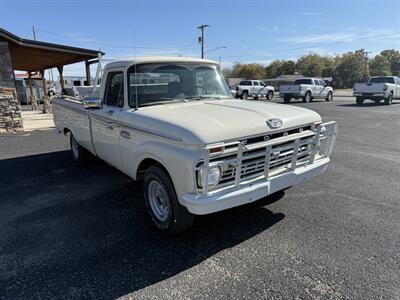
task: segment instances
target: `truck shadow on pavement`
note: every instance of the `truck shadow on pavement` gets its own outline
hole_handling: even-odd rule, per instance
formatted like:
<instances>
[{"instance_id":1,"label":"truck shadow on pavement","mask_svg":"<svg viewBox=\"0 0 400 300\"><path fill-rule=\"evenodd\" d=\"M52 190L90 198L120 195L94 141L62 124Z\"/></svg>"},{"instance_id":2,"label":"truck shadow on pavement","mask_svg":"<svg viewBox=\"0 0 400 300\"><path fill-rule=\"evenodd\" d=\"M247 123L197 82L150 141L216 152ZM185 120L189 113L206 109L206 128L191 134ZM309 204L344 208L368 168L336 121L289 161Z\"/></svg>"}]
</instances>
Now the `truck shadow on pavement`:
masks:
<instances>
[{"instance_id":1,"label":"truck shadow on pavement","mask_svg":"<svg viewBox=\"0 0 400 300\"><path fill-rule=\"evenodd\" d=\"M255 203L227 211L197 218L192 228L178 236L165 236L153 228L144 206L141 184L132 182L130 178L102 162L93 163L83 168L75 167L68 151L52 153L4 160L0 160L0 169L9 171L0 173L0 283L0 295L6 299L26 298L86 298L107 299L120 297L167 279L200 263L223 250L237 245L266 230L284 218L284 214L271 212L263 206L283 198L282 192Z\"/></svg>"}]
</instances>

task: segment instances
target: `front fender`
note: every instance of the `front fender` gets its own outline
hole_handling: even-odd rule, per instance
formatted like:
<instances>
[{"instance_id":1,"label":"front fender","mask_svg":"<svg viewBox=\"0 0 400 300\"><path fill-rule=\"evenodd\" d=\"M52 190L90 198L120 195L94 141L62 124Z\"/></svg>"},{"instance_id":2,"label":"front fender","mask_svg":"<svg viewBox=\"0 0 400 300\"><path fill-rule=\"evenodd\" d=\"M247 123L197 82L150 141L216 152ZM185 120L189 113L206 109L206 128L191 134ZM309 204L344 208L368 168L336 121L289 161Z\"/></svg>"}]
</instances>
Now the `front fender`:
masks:
<instances>
[{"instance_id":1,"label":"front fender","mask_svg":"<svg viewBox=\"0 0 400 300\"><path fill-rule=\"evenodd\" d=\"M165 143L158 141L149 141L139 145L127 153L127 150L123 155L124 165L126 169L125 172L134 179L137 179L137 172L141 162L142 162L146 159L151 159L156 161L162 165L167 171L173 182L178 198L179 200L184 193L192 193L195 189L194 168L200 156L200 152L194 149L186 149L181 146L183 145Z\"/></svg>"}]
</instances>

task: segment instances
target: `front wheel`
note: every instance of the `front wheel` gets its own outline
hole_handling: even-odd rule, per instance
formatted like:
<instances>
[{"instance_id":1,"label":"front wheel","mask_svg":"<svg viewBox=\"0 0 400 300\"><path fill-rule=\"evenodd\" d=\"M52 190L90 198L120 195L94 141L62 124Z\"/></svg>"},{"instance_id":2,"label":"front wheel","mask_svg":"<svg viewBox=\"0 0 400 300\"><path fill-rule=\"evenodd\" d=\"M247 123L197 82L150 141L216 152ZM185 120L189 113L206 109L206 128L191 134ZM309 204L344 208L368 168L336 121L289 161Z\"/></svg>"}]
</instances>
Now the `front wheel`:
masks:
<instances>
[{"instance_id":1,"label":"front wheel","mask_svg":"<svg viewBox=\"0 0 400 300\"><path fill-rule=\"evenodd\" d=\"M248 92L246 91L245 90L242 94L241 99L246 100L248 99Z\"/></svg>"},{"instance_id":2,"label":"front wheel","mask_svg":"<svg viewBox=\"0 0 400 300\"><path fill-rule=\"evenodd\" d=\"M284 103L290 103L291 97L291 96L284 95L283 100L284 98Z\"/></svg>"},{"instance_id":3,"label":"front wheel","mask_svg":"<svg viewBox=\"0 0 400 300\"><path fill-rule=\"evenodd\" d=\"M273 98L273 91L269 91L266 97L268 101L269 100L272 100Z\"/></svg>"},{"instance_id":4,"label":"front wheel","mask_svg":"<svg viewBox=\"0 0 400 300\"><path fill-rule=\"evenodd\" d=\"M186 208L179 204L173 184L171 180L164 170L157 166L151 166L146 170L143 181L143 186L144 196L149 214L153 222L157 228L168 234L176 234L181 232L190 227L193 221L194 217Z\"/></svg>"},{"instance_id":5,"label":"front wheel","mask_svg":"<svg viewBox=\"0 0 400 300\"><path fill-rule=\"evenodd\" d=\"M328 102L334 101L333 100L333 96L332 92L329 92L326 99L324 99Z\"/></svg>"},{"instance_id":6,"label":"front wheel","mask_svg":"<svg viewBox=\"0 0 400 300\"><path fill-rule=\"evenodd\" d=\"M393 94L391 92L388 97L388 98L385 99L385 105L391 105L392 103L393 98Z\"/></svg>"}]
</instances>

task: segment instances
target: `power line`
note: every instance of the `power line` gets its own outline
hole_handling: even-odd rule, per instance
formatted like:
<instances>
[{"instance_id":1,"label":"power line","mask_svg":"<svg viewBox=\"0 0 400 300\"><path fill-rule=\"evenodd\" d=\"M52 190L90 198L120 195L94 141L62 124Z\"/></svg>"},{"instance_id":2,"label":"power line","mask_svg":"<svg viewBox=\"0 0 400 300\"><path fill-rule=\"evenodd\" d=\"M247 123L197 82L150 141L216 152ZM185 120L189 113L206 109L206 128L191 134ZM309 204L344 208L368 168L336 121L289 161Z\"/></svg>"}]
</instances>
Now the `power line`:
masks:
<instances>
[{"instance_id":1,"label":"power line","mask_svg":"<svg viewBox=\"0 0 400 300\"><path fill-rule=\"evenodd\" d=\"M52 32L42 29L37 28L36 30L39 31L52 35L67 39L84 43L102 46L106 46L112 48L118 48L131 49L134 47L131 45L118 45L105 43L101 43L84 39L77 38ZM154 45L150 46L135 46L135 48L140 49L177 49L188 48L197 47L197 44L188 44L188 45L166 46L161 45L159 46Z\"/></svg>"}]
</instances>

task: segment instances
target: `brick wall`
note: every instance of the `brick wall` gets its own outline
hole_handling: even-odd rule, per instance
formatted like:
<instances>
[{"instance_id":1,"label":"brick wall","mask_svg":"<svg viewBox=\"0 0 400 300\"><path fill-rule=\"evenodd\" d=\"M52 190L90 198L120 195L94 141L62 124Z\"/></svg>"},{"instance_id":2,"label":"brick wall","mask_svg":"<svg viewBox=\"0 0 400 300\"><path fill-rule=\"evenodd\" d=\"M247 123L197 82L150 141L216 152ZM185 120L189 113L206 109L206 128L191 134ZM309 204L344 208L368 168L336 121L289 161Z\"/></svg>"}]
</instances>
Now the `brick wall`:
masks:
<instances>
[{"instance_id":1,"label":"brick wall","mask_svg":"<svg viewBox=\"0 0 400 300\"><path fill-rule=\"evenodd\" d=\"M18 101L17 96L15 85L15 81L8 44L7 42L0 42L0 133L17 131L22 129L21 109Z\"/></svg>"}]
</instances>

